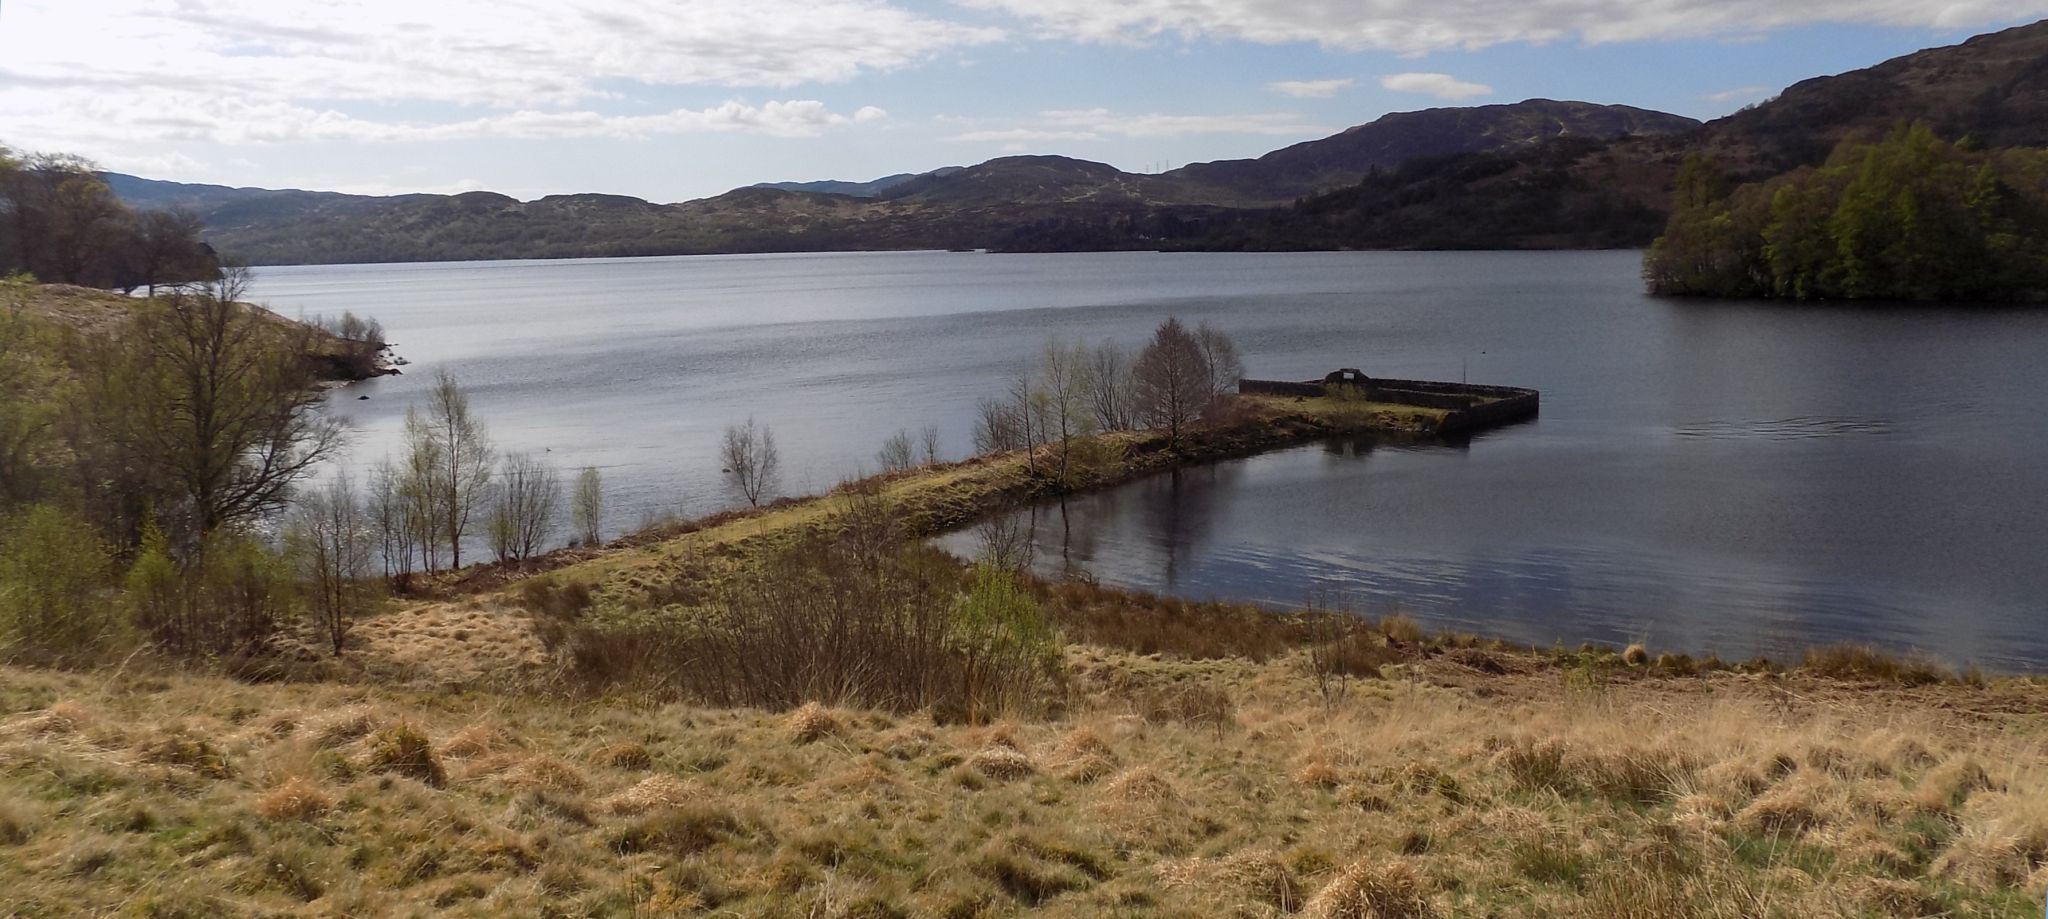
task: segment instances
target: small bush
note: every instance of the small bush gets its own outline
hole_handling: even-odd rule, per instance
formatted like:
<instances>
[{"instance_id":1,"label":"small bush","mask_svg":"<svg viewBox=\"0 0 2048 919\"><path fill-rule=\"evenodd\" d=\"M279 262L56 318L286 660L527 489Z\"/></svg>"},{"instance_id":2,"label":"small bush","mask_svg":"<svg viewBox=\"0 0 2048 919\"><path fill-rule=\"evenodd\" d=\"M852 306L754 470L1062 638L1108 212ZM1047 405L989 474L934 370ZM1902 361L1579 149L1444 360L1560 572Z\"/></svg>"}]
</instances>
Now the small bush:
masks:
<instances>
[{"instance_id":1,"label":"small bush","mask_svg":"<svg viewBox=\"0 0 2048 919\"><path fill-rule=\"evenodd\" d=\"M52 506L40 505L0 521L0 578L0 657L13 650L44 659L88 661L104 654L122 635L121 623L111 598L107 596L113 566L107 549L85 521Z\"/></svg>"},{"instance_id":2,"label":"small bush","mask_svg":"<svg viewBox=\"0 0 2048 919\"><path fill-rule=\"evenodd\" d=\"M377 731L369 737L365 765L372 770L407 775L437 788L446 782L444 769L427 736L409 724L401 722Z\"/></svg>"}]
</instances>

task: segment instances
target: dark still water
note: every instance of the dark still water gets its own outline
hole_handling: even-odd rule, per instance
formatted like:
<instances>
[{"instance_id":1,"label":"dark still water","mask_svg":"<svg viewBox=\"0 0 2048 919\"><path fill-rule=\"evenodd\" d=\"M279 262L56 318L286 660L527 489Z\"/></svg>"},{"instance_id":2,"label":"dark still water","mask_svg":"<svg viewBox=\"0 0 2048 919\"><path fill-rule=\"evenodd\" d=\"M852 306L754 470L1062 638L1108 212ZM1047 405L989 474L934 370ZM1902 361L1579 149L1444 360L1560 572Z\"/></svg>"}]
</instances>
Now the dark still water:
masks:
<instances>
[{"instance_id":1,"label":"dark still water","mask_svg":"<svg viewBox=\"0 0 2048 919\"><path fill-rule=\"evenodd\" d=\"M721 428L750 415L773 428L785 453L784 491L816 492L863 468L890 431L938 424L951 456L967 452L971 410L1051 334L1136 344L1166 314L1218 324L1239 340L1252 376L1305 379L1345 365L1379 375L1511 384L1544 390L1543 418L1455 447L1317 446L1166 476L1036 511L1039 564L1118 584L1187 596L1295 604L1317 591L1343 592L1368 613L1398 608L1427 623L1537 643L1642 640L1659 649L1781 655L1814 641L1864 640L2003 670L2048 670L2048 379L2048 311L1811 307L1650 300L1641 294L1634 253L1435 253L992 255L913 253L264 269L257 294L285 314L363 311L381 318L412 364L407 375L350 388L334 404L358 428L350 463L363 466L394 450L403 413L441 366L460 377L503 447L536 452L565 469L600 465L612 490L614 530L657 512L699 513L734 504L713 460Z\"/></svg>"}]
</instances>

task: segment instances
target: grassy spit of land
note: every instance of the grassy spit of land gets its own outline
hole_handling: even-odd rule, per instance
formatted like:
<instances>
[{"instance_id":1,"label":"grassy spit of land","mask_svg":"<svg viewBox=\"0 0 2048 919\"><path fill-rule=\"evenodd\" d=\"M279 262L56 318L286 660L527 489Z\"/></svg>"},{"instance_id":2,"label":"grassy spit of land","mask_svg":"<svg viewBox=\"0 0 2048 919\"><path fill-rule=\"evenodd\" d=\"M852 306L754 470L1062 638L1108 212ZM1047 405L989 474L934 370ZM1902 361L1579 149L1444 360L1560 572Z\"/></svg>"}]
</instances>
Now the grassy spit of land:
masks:
<instances>
[{"instance_id":1,"label":"grassy spit of land","mask_svg":"<svg viewBox=\"0 0 2048 919\"><path fill-rule=\"evenodd\" d=\"M1428 636L1401 619L1329 632L1322 618L1144 597L1075 583L1031 587L1063 634L1064 695L1046 716L991 724L942 723L929 714L805 707L792 711L717 708L623 692L562 692L548 634L562 596L582 618L652 607L687 613L696 587L741 575L807 534L843 525L846 506L882 496L909 537L927 536L1052 492L1041 449L886 477L819 497L682 525L515 570L491 569L437 585L442 595L361 624L351 658L319 679L253 684L136 662L80 675L0 667L0 888L15 915L973 915L1644 916L2032 916L2048 869L2048 683L1954 679L1929 668L1844 649L1818 654L1794 670L1607 650L1524 650L1467 636ZM1070 487L1099 486L1190 460L1215 459L1336 433L1424 431L1427 415L1324 400L1251 400L1171 451L1160 434L1119 434Z\"/></svg>"}]
</instances>

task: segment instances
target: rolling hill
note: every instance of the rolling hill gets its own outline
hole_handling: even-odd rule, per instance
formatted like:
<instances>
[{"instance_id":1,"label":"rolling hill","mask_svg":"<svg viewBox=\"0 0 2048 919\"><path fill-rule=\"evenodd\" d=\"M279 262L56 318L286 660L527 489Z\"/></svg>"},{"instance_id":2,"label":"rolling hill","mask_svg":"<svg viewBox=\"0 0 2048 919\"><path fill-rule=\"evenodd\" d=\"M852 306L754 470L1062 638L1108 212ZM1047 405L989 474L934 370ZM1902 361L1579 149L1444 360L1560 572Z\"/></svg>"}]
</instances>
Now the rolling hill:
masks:
<instances>
[{"instance_id":1,"label":"rolling hill","mask_svg":"<svg viewBox=\"0 0 2048 919\"><path fill-rule=\"evenodd\" d=\"M1198 163L1156 175L1127 173L1105 164L1058 156L1009 156L970 166L861 182L773 183L673 205L599 194L554 196L528 202L488 193L380 197L178 184L110 174L115 192L138 207L187 207L202 217L215 248L258 264L968 247L1014 250L1161 248L1244 249L1397 248L1592 248L1643 246L1661 229L1678 166L1691 151L1709 152L1737 179L1757 179L1821 161L1844 137L1873 135L1902 120L1924 120L1946 135L1992 146L2048 145L2048 21L1898 58L1867 69L1800 82L1770 101L1709 123L1637 108L1535 99L1521 103L1400 113L1254 159Z\"/></svg>"},{"instance_id":2,"label":"rolling hill","mask_svg":"<svg viewBox=\"0 0 2048 919\"><path fill-rule=\"evenodd\" d=\"M109 173L116 194L138 207L190 209L201 217L216 248L256 264L651 255L749 251L986 247L1004 249L1157 247L1161 240L1199 237L1244 209L1259 210L1359 178L1423 152L1502 151L1527 148L1559 135L1601 137L1689 128L1696 121L1624 107L1532 100L1527 103L1399 114L1253 160L1198 164L1160 175L1127 173L1105 164L1058 156L1018 156L864 183L770 183L675 205L604 195L553 196L526 203L491 193L373 197L321 192L178 184Z\"/></svg>"}]
</instances>

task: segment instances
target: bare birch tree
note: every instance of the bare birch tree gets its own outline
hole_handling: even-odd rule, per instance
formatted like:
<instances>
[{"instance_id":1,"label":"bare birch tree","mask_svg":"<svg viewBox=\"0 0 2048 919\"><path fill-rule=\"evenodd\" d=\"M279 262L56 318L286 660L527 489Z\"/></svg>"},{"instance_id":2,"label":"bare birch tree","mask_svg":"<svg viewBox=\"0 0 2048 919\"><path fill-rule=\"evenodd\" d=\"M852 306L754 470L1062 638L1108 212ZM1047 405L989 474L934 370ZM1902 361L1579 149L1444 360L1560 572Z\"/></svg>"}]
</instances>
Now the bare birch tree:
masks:
<instances>
[{"instance_id":1,"label":"bare birch tree","mask_svg":"<svg viewBox=\"0 0 2048 919\"><path fill-rule=\"evenodd\" d=\"M1214 397L1213 383L1199 342L1177 318L1169 318L1157 330L1134 364L1133 373L1136 402L1140 415L1148 424L1168 429L1170 444L1177 446L1186 427L1199 417Z\"/></svg>"},{"instance_id":2,"label":"bare birch tree","mask_svg":"<svg viewBox=\"0 0 2048 919\"><path fill-rule=\"evenodd\" d=\"M322 486L300 496L286 530L286 540L303 582L313 589L312 615L332 654L339 656L343 651L350 622L366 609L372 596L370 582L374 575L374 528L365 513L352 480L342 472Z\"/></svg>"},{"instance_id":3,"label":"bare birch tree","mask_svg":"<svg viewBox=\"0 0 2048 919\"><path fill-rule=\"evenodd\" d=\"M601 473L595 466L587 466L579 473L572 505L573 524L583 545L598 546L602 540L602 527L605 508L605 500Z\"/></svg>"},{"instance_id":4,"label":"bare birch tree","mask_svg":"<svg viewBox=\"0 0 2048 919\"><path fill-rule=\"evenodd\" d=\"M877 454L877 461L884 474L907 471L916 465L915 448L911 435L907 430L900 430L884 441Z\"/></svg>"},{"instance_id":5,"label":"bare birch tree","mask_svg":"<svg viewBox=\"0 0 2048 919\"><path fill-rule=\"evenodd\" d=\"M1094 432L1092 414L1087 397L1088 348L1078 344L1070 345L1054 337L1048 340L1043 347L1036 377L1033 399L1042 420L1043 440L1057 447L1053 457L1055 477L1062 482L1067 482L1072 471L1074 438L1088 436Z\"/></svg>"},{"instance_id":6,"label":"bare birch tree","mask_svg":"<svg viewBox=\"0 0 2048 919\"><path fill-rule=\"evenodd\" d=\"M1020 423L1012 401L1005 398L985 397L977 403L975 426L973 436L975 449L978 454L991 454L1007 452L1021 448L1024 444Z\"/></svg>"},{"instance_id":7,"label":"bare birch tree","mask_svg":"<svg viewBox=\"0 0 2048 919\"><path fill-rule=\"evenodd\" d=\"M377 535L378 552L382 559L384 575L395 584L403 584L412 574L420 527L415 517L404 473L388 457L373 470L367 500L367 512Z\"/></svg>"},{"instance_id":8,"label":"bare birch tree","mask_svg":"<svg viewBox=\"0 0 2048 919\"><path fill-rule=\"evenodd\" d=\"M1113 342L1105 341L1090 352L1086 382L1087 398L1098 428L1105 431L1126 431L1136 427L1131 359L1127 353Z\"/></svg>"},{"instance_id":9,"label":"bare birch tree","mask_svg":"<svg viewBox=\"0 0 2048 919\"><path fill-rule=\"evenodd\" d=\"M721 453L725 472L735 488L753 507L758 507L764 498L773 494L779 474L779 453L771 430L758 424L750 416L744 425L731 425L725 430Z\"/></svg>"},{"instance_id":10,"label":"bare birch tree","mask_svg":"<svg viewBox=\"0 0 2048 919\"><path fill-rule=\"evenodd\" d=\"M462 567L462 544L471 531L476 513L488 499L496 452L485 425L471 413L468 396L451 375L444 370L438 372L426 411L420 415L419 428L433 448L431 483L440 539L448 546L452 568ZM408 429L413 429L413 417L409 412Z\"/></svg>"},{"instance_id":11,"label":"bare birch tree","mask_svg":"<svg viewBox=\"0 0 2048 919\"><path fill-rule=\"evenodd\" d=\"M497 498L490 515L488 529L492 548L500 561L529 559L541 553L554 531L560 506L562 489L558 473L545 463L529 454L509 454L503 460L497 486Z\"/></svg>"},{"instance_id":12,"label":"bare birch tree","mask_svg":"<svg viewBox=\"0 0 2048 919\"><path fill-rule=\"evenodd\" d=\"M1235 393L1244 373L1243 361L1234 343L1225 333L1203 321L1195 330L1194 337L1200 349L1212 394L1218 398Z\"/></svg>"}]
</instances>

